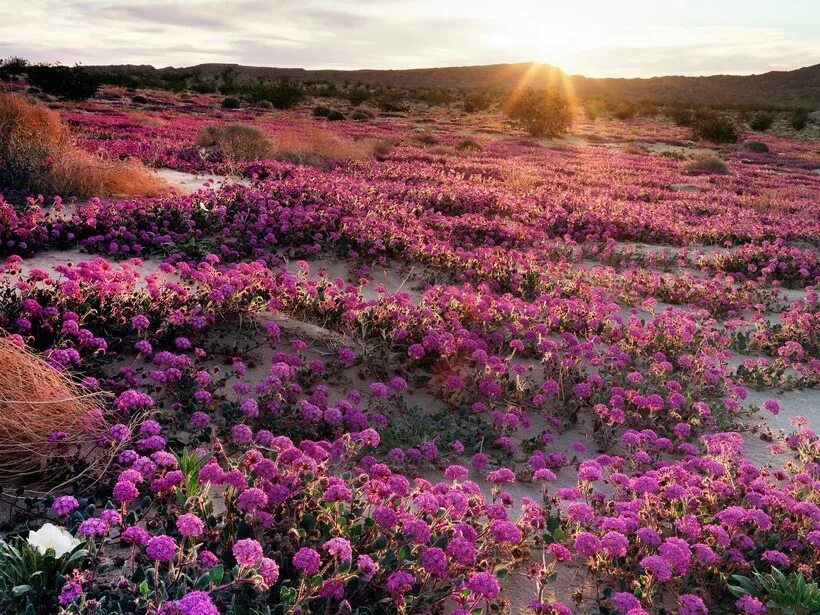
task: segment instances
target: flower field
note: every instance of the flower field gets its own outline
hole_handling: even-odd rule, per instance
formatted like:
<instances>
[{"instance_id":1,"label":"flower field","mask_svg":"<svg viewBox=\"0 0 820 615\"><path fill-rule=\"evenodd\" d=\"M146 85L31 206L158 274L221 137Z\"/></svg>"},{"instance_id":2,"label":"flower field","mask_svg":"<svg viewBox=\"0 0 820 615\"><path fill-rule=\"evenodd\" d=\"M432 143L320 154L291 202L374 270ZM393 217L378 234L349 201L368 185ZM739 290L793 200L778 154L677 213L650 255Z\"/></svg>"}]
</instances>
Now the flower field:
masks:
<instances>
[{"instance_id":1,"label":"flower field","mask_svg":"<svg viewBox=\"0 0 820 615\"><path fill-rule=\"evenodd\" d=\"M750 152L740 144L717 150L692 141L688 131L660 118L581 121L573 137L552 141L524 137L497 117L435 110L360 121L318 122L305 110L220 109L217 97L146 92L149 104L136 104L116 94L58 108L80 147L106 160L136 159L171 181L187 181L164 196L78 199L69 194L28 196L8 189L0 200L0 324L13 351L36 353L94 403L77 419L33 432L24 453L1 442L0 611L12 613L131 613L173 615L458 613L602 614L820 613L820 441L812 428L820 415L820 309L815 288L820 278L820 149L816 142L764 135L770 153ZM338 154L309 157L304 152L240 159L196 141L206 126L251 125L271 139L311 140ZM686 162L704 151L721 154L729 173L694 173ZM0 439L14 440L15 428L2 425Z\"/></svg>"}]
</instances>

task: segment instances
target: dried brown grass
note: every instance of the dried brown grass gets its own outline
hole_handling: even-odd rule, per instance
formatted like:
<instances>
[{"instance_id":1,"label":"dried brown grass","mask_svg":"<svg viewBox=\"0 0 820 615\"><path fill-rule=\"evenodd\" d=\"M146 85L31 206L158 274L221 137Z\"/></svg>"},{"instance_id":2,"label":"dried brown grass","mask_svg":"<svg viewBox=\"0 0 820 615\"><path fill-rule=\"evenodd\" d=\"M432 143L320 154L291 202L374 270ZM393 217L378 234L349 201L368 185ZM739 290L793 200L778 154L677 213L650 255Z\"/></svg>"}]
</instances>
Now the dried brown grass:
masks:
<instances>
[{"instance_id":1,"label":"dried brown grass","mask_svg":"<svg viewBox=\"0 0 820 615\"><path fill-rule=\"evenodd\" d=\"M89 391L63 373L57 370L28 348L10 341L8 337L0 337L0 484L18 480L43 469L49 461L77 454L79 450L93 445L96 435L105 427L100 406L102 400L100 394ZM55 433L65 434L58 443L50 441Z\"/></svg>"},{"instance_id":2,"label":"dried brown grass","mask_svg":"<svg viewBox=\"0 0 820 615\"><path fill-rule=\"evenodd\" d=\"M265 159L271 157L274 150L273 145L263 131L255 127L242 124L231 124L226 126L210 125L205 127L199 134L197 138L197 144L201 147L218 147L228 159L239 161L248 161Z\"/></svg>"},{"instance_id":3,"label":"dried brown grass","mask_svg":"<svg viewBox=\"0 0 820 615\"><path fill-rule=\"evenodd\" d=\"M169 185L136 160L120 161L109 160L76 147L66 126L55 112L39 104L32 103L18 95L0 92L0 156L8 162L14 183L33 191L83 197L129 196L134 195L154 196L168 191Z\"/></svg>"},{"instance_id":4,"label":"dried brown grass","mask_svg":"<svg viewBox=\"0 0 820 615\"><path fill-rule=\"evenodd\" d=\"M332 161L351 160L366 160L375 154L378 150L383 151L378 142L371 140L365 140L353 141L342 138L328 131L313 127L302 130L283 130L276 135L274 142L273 157L277 159L302 164L320 164Z\"/></svg>"}]
</instances>

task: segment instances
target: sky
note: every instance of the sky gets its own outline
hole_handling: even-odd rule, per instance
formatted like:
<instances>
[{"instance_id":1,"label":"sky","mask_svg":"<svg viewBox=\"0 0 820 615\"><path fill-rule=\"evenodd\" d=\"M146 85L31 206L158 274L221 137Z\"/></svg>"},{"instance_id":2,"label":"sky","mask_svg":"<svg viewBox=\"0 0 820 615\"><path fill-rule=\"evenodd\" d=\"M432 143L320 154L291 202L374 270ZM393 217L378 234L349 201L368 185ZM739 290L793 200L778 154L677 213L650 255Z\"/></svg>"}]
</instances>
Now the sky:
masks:
<instances>
[{"instance_id":1,"label":"sky","mask_svg":"<svg viewBox=\"0 0 820 615\"><path fill-rule=\"evenodd\" d=\"M820 0L566 0L559 2L548 0L280 0L0 0L0 57L19 56L34 61L92 64L151 64L155 66L188 66L208 61L263 66L346 69L363 68L409 68L537 61L552 64L570 73L598 77L645 77L659 75L747 74L790 69L820 63Z\"/></svg>"}]
</instances>

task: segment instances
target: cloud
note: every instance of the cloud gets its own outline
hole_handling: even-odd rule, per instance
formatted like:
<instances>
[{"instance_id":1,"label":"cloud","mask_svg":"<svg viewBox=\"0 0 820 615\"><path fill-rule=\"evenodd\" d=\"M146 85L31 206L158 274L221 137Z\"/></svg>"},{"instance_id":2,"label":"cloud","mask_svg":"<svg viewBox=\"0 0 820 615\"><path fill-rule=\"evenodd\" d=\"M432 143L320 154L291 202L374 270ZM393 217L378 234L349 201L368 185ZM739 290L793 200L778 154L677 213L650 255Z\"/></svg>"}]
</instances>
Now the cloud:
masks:
<instances>
[{"instance_id":1,"label":"cloud","mask_svg":"<svg viewBox=\"0 0 820 615\"><path fill-rule=\"evenodd\" d=\"M25 56L33 60L92 63L147 63L180 66L209 62L314 68L400 68L530 61L552 62L572 72L597 76L625 76L675 73L756 72L808 65L820 57L820 29L805 25L820 14L808 7L792 19L779 10L754 7L732 14L731 26L709 0L692 0L684 22L671 5L635 0L618 10L605 0L593 0L556 6L537 0L509 0L505 3L486 3L473 0L302 0L295 2L263 0L28 0L24 3L0 2L0 23L15 25L3 31L0 54Z\"/></svg>"}]
</instances>

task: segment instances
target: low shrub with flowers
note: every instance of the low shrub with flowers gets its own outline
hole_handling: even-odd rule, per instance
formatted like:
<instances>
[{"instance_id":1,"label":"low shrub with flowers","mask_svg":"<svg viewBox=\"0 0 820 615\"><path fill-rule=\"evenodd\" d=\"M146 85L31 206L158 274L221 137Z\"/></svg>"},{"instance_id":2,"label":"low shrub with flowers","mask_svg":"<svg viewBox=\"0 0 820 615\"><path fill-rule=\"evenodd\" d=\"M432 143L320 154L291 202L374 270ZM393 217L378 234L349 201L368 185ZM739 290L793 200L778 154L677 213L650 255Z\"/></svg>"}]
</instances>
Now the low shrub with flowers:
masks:
<instances>
[{"instance_id":1,"label":"low shrub with flowers","mask_svg":"<svg viewBox=\"0 0 820 615\"><path fill-rule=\"evenodd\" d=\"M703 450L689 443L677 446L684 456L673 464L661 460L672 444L647 430L627 432L621 441L632 450L630 457L604 456L580 464L578 489L569 494L565 529L574 542L575 553L583 557L597 582L608 589L598 597L622 613L659 604L677 603L681 613L706 613L712 608L728 608L735 600L730 589L733 576L776 568L783 571L793 571L808 579L815 578L820 514L817 465L813 460L782 470L763 469L742 457L742 441L737 433L717 433L703 438Z\"/></svg>"}]
</instances>

